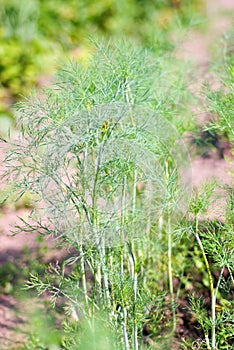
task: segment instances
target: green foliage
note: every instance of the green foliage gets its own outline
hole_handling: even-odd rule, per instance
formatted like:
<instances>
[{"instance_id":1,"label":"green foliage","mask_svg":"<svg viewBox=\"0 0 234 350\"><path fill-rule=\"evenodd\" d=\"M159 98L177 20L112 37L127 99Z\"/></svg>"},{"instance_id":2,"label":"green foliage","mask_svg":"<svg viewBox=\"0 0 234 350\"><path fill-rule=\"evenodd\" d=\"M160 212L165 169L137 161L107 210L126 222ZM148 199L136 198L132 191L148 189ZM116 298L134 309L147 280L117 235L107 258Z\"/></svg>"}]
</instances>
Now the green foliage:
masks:
<instances>
[{"instance_id":1,"label":"green foliage","mask_svg":"<svg viewBox=\"0 0 234 350\"><path fill-rule=\"evenodd\" d=\"M167 33L179 27L178 22L185 28L194 24L201 15L201 7L200 0L186 1L150 1L144 2L132 0L127 2L123 1L112 1L99 0L94 3L90 1L78 1L70 0L65 3L61 0L57 1L51 0L46 1L42 0L19 1L13 0L2 0L0 6L0 39L1 43L0 52L0 79L1 83L0 94L0 113L13 113L8 106L20 98L20 94L27 95L34 85L40 84L40 76L47 76L54 72L57 63L66 55L79 56L86 55L87 37L96 38L102 36L121 38L126 37L131 38L144 46L154 47L158 54L173 47Z\"/></svg>"},{"instance_id":2,"label":"green foliage","mask_svg":"<svg viewBox=\"0 0 234 350\"><path fill-rule=\"evenodd\" d=\"M16 296L19 291L19 285L21 289L21 287L25 281L28 277L29 273L40 273L44 270L42 261L36 261L32 258L32 253L25 248L22 253L22 256L13 258L14 251L9 251L10 257L6 256L7 257L2 257L0 272L0 292L7 294L15 294ZM40 256L42 249L37 251L35 251L34 254Z\"/></svg>"},{"instance_id":3,"label":"green foliage","mask_svg":"<svg viewBox=\"0 0 234 350\"><path fill-rule=\"evenodd\" d=\"M121 349L117 342L118 342L118 336L116 333L116 329L110 328L108 324L108 319L106 315L101 313L97 313L95 317L89 318L85 320L81 320L79 324L73 320L67 321L64 326L64 338L62 341L62 348L69 350L80 348L78 349L86 349L97 350L105 348L109 350L114 348Z\"/></svg>"},{"instance_id":4,"label":"green foliage","mask_svg":"<svg viewBox=\"0 0 234 350\"><path fill-rule=\"evenodd\" d=\"M222 337L223 329L229 330L230 326L230 320L233 319L233 311L225 307L225 311L227 318L223 317L223 310L220 312L217 311L217 299L220 298L223 292L227 299L227 294L232 293L231 291L234 283L232 262L234 254L233 237L233 225L230 225L230 214L233 217L234 212L231 213L227 210L225 221L223 224L219 223L208 223L203 229L199 229L199 223L198 218L201 213L207 210L211 201L210 199L215 187L211 184L206 184L199 196L192 201L191 210L194 215L194 228L193 232L195 237L203 259L207 275L208 284L210 291L210 305L211 315L207 312L206 307L207 306L200 298L196 299L192 296L191 301L191 305L192 311L196 313L197 320L203 330L205 338L207 349L216 349L218 343L223 343L227 347L230 343ZM224 277L225 268L228 272L230 279L229 283ZM213 270L216 269L216 284L214 281ZM219 327L222 323L221 332ZM229 334L231 339L233 337Z\"/></svg>"},{"instance_id":5,"label":"green foliage","mask_svg":"<svg viewBox=\"0 0 234 350\"><path fill-rule=\"evenodd\" d=\"M40 308L35 309L31 310L30 314L28 315L31 326L32 332L29 334L27 342L24 346L23 350L57 350L61 349L60 345L61 339L61 334L57 328L56 330L55 324L56 320L50 316L52 314L47 314Z\"/></svg>"},{"instance_id":6,"label":"green foliage","mask_svg":"<svg viewBox=\"0 0 234 350\"><path fill-rule=\"evenodd\" d=\"M214 195L212 198L212 196L217 185L218 184L215 181L211 182L206 182L204 186L203 187L202 191L198 191L193 194L190 204L190 212L196 217L207 212L211 203L211 200L215 200Z\"/></svg>"},{"instance_id":7,"label":"green foliage","mask_svg":"<svg viewBox=\"0 0 234 350\"><path fill-rule=\"evenodd\" d=\"M94 340L96 348L110 348L119 350L163 348L170 349L173 342L179 315L177 305L183 297L185 301L192 288L191 308L204 338L188 341L188 348L203 349L228 348L232 341L233 307L230 298L233 286L233 190L228 188L230 196L224 222L199 224L200 217L209 210L217 183L205 184L202 193L193 192L189 208L190 220L181 218L188 206L190 191L181 181L181 172L190 165L186 149L179 140L188 125L182 118L178 121L175 115L184 110L184 76L179 66L172 73L171 58L160 56L156 60L153 55L123 41L121 44L96 43L92 54L85 64L80 62L71 62L59 70L54 87L45 89L43 98L35 95L18 105L20 136L18 140L9 145L10 150L5 160L9 168L4 177L12 180L14 188L20 197L25 194L31 193L35 199L35 207L31 216L33 223L23 220L18 230L33 231L56 238L63 246L75 248L71 257L60 264L50 265L43 271L34 271L26 285L25 289L35 289L39 295L48 294L53 307L60 305L66 314L63 318L63 330L53 338L53 344L43 334L43 327L39 324L28 345L29 349L59 347L63 349L92 348Z\"/></svg>"},{"instance_id":8,"label":"green foliage","mask_svg":"<svg viewBox=\"0 0 234 350\"><path fill-rule=\"evenodd\" d=\"M210 110L216 113L217 117L207 126L207 129L216 132L220 133L229 139L232 149L234 142L234 110L233 106L234 96L234 56L232 48L230 48L230 53L228 50L226 53L223 60L219 64L218 70L219 74L218 79L220 80L221 86L217 91L212 91L208 89L207 93L207 97L209 101ZM233 30L230 35L233 39Z\"/></svg>"},{"instance_id":9,"label":"green foliage","mask_svg":"<svg viewBox=\"0 0 234 350\"><path fill-rule=\"evenodd\" d=\"M55 88L45 90L43 101L36 96L18 105L21 138L11 146L6 159L8 171L5 175L11 177L20 196L28 192L33 194L39 204L33 213L34 224L25 222L17 228L28 231L38 230L42 235L51 235L75 248L78 254L68 261L74 265L73 272L67 275L65 266L50 267L43 275L33 274L26 288L36 288L38 294L50 293L53 307L61 297L65 298L69 317L94 319L98 310L107 313L107 324L110 329L115 329L118 339L115 348L126 349L143 347L142 330L148 319L146 309L149 304L155 310L153 322L155 338L160 333L156 329L170 328L172 316L175 325L175 304L172 285L172 240L174 221L172 213L180 212L182 199L186 194L186 190L180 181L180 171L189 160L183 144L177 142L180 136L171 124L160 116L160 111L165 111L164 100L155 107L155 96L162 72L161 66L144 50L138 50L124 42L118 45L96 44L96 54L91 57L87 66L77 63L68 64L59 72ZM163 253L157 246L157 241L169 250L170 261L168 269L171 301L166 303L172 309L164 327L158 324L161 320L157 310L164 302L154 295L160 295L162 291L157 286L160 276L156 276L154 285L147 271L156 250L159 260ZM153 248L149 255L144 253L149 245ZM157 293L152 293L151 284ZM162 219L162 227L157 223ZM40 210L42 200L44 209ZM170 116L177 112L172 110ZM93 277L87 278L88 273Z\"/></svg>"}]
</instances>

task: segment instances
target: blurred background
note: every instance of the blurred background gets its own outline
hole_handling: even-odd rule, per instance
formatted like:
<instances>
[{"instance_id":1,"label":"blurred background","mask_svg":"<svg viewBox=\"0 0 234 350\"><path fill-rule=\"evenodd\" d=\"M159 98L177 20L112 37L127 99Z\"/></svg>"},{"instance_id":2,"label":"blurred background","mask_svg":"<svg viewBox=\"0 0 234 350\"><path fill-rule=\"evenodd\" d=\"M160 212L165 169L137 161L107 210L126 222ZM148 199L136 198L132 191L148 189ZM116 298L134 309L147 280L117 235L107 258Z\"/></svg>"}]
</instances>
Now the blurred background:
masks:
<instances>
[{"instance_id":1,"label":"blurred background","mask_svg":"<svg viewBox=\"0 0 234 350\"><path fill-rule=\"evenodd\" d=\"M72 59L77 60L81 59L85 60L89 54L90 41L102 38L117 40L124 37L133 41L138 45L149 48L159 55L173 50L176 44L189 28L196 26L204 26L205 21L206 7L203 0L118 0L99 0L95 1L89 0L82 1L72 0L0 0L0 7L0 134L5 133L9 126L14 124L14 113L13 104L29 94L33 88L48 85L59 63L64 60Z\"/></svg>"}]
</instances>

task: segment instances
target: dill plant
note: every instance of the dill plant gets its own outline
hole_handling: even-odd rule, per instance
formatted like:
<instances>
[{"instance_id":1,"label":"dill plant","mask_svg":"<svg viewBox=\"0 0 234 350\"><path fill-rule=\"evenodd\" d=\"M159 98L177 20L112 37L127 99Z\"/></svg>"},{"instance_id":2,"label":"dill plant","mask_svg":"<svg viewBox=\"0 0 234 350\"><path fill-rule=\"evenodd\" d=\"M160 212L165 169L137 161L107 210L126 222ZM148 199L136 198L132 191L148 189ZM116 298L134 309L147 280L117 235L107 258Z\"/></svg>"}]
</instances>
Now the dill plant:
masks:
<instances>
[{"instance_id":1,"label":"dill plant","mask_svg":"<svg viewBox=\"0 0 234 350\"><path fill-rule=\"evenodd\" d=\"M234 255L233 234L233 222L234 218L233 203L233 185L231 184L222 186L217 183L206 183L201 192L193 194L190 209L193 219L193 226L192 231L199 249L203 268L206 274L206 279L209 290L210 301L204 300L201 294L192 295L190 301L191 305L191 309L196 316L197 321L204 333L204 340L196 341L198 348L215 349L230 349L233 343L233 281L233 259ZM234 130L233 117L233 60L234 56L231 47L228 52L228 41L225 41L226 51L224 56L221 62L215 63L216 72L218 71L217 77L220 81L222 87L215 90L206 86L205 92L208 102L208 110L212 113L211 120L203 129L211 134L216 134L218 138L222 138L228 140L231 153L233 153ZM223 207L223 217L218 220L212 221L204 220L204 214L209 212L210 205L215 201L217 206L221 205L224 206L223 199L220 203L216 193L221 187L226 200L225 207ZM233 174L232 160L231 155L227 159L230 164L230 173ZM232 37L234 33L230 33Z\"/></svg>"},{"instance_id":2,"label":"dill plant","mask_svg":"<svg viewBox=\"0 0 234 350\"><path fill-rule=\"evenodd\" d=\"M233 276L233 259L234 255L233 234L233 221L234 217L233 204L233 185L226 185L222 187L226 194L226 200L225 219L214 226L209 225L205 233L201 233L201 239L198 243L203 253L209 278L211 301L211 319L208 319L208 325L204 328L210 330L211 339L207 341L207 349L227 349L233 341L233 301L232 303L234 281ZM206 92L209 103L209 108L213 113L212 121L206 126L206 130L213 132L217 132L221 137L229 140L231 153L233 154L234 137L233 110L233 88L234 76L233 63L234 56L231 50L229 53L226 46L225 58L222 60L218 78L219 78L223 87L214 92L209 88ZM215 282L211 272L215 268L219 273ZM231 159L227 158L230 163L230 172L233 178L233 169ZM212 259L213 266L210 268L208 258ZM217 305L217 298L220 298L220 305ZM229 34L233 37L233 31ZM224 277L226 271L227 278Z\"/></svg>"},{"instance_id":3,"label":"dill plant","mask_svg":"<svg viewBox=\"0 0 234 350\"><path fill-rule=\"evenodd\" d=\"M234 92L234 56L232 47L234 31L233 30L227 34L226 40L224 41L225 49L224 56L218 64L218 70L216 67L217 78L221 84L221 87L215 91L208 86L205 92L207 98L209 103L208 106L209 110L214 114L211 121L207 126L207 130L214 131L218 133L229 140L231 144L231 148L233 149L234 139L234 112L233 108ZM228 39L231 43L231 46L228 41Z\"/></svg>"},{"instance_id":4,"label":"dill plant","mask_svg":"<svg viewBox=\"0 0 234 350\"><path fill-rule=\"evenodd\" d=\"M214 350L219 349L227 349L233 338L233 332L230 330L233 323L233 309L231 299L233 284L233 255L234 251L233 240L233 205L232 190L227 196L227 205L225 218L224 222L208 222L202 229L199 222L203 214L207 212L212 201L214 201L214 191L217 186L215 183L206 183L203 188L203 192L198 194L194 195L191 204L191 212L194 217L194 225L193 232L201 254L206 272L208 281L210 296L210 309L208 313L207 309L207 305L205 301L201 299L203 297L191 296L191 309L196 314L198 322L203 330L205 339L206 348ZM226 340L223 336L224 329L226 329ZM225 271L228 276L228 278L223 276ZM221 305L218 304L217 299L220 300Z\"/></svg>"},{"instance_id":5,"label":"dill plant","mask_svg":"<svg viewBox=\"0 0 234 350\"><path fill-rule=\"evenodd\" d=\"M62 340L65 349L77 349L79 338L70 335L80 331L79 321L86 320L91 328L97 313L106 311L105 324L115 335L114 348L119 349L141 349L144 345L142 330L150 311L149 305L157 307L157 300L161 306L161 294L166 291L158 286L151 287L151 278L147 271L154 258L153 246L159 248L159 256L163 254L160 246L165 237L168 254L168 278L171 301L170 306L173 311L173 333L176 325L172 261L172 238L176 211L184 213L187 203L187 185L181 181L181 173L190 162L185 147L179 141L180 135L168 121L160 116L160 110L165 113L165 105L158 100L159 93L155 89L165 74L161 67L161 60L154 60L147 52L136 49L127 44L115 45L101 43L96 45L96 51L86 67L78 63L71 63L61 69L55 85L45 91L43 98L35 96L18 105L21 134L19 140L14 143L6 159L8 170L6 177L11 178L20 197L28 192L33 193L36 203L31 218L34 223L24 221L18 230L35 231L43 235L50 235L65 244L76 248L77 253L65 263L73 266L73 272L67 277L63 269L54 269L54 277L47 271L44 276L32 275L26 288L36 288L39 294L49 291L53 306L61 295L66 299L68 316L65 327L69 335Z\"/></svg>"}]
</instances>

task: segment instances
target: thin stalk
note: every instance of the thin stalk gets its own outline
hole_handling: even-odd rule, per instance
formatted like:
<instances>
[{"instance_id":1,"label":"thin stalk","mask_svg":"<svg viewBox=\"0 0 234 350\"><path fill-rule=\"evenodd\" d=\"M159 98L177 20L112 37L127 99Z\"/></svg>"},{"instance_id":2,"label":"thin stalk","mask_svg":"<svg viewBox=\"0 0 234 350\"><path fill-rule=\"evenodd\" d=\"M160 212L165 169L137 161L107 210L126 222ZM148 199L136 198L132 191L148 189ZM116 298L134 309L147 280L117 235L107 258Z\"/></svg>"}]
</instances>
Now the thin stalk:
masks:
<instances>
[{"instance_id":1,"label":"thin stalk","mask_svg":"<svg viewBox=\"0 0 234 350\"><path fill-rule=\"evenodd\" d=\"M160 216L158 220L158 232L159 240L163 239L162 238L163 223L163 214L161 215Z\"/></svg>"},{"instance_id":2,"label":"thin stalk","mask_svg":"<svg viewBox=\"0 0 234 350\"><path fill-rule=\"evenodd\" d=\"M100 264L98 264L97 271L98 272L96 277L98 278L100 297L102 294L102 287L103 285L104 298L106 305L104 306L110 307L111 305L111 299L109 289L109 280L107 270L106 260L105 239L104 233L102 233L102 237L100 238L99 243L97 247L97 251L99 258L99 260ZM95 222L95 226L96 234L98 237L99 227L99 218L97 214L96 213Z\"/></svg>"},{"instance_id":3,"label":"thin stalk","mask_svg":"<svg viewBox=\"0 0 234 350\"><path fill-rule=\"evenodd\" d=\"M104 272L104 267L103 269L104 264L103 259L104 259L102 250L103 250L102 244L100 248L100 241L102 242L102 238L100 239L98 236L98 222L99 220L97 210L97 187L102 156L104 151L104 146L102 143L99 148L99 152L97 160L96 165L94 177L94 181L92 195L92 220L95 238L97 243L99 246L97 246L97 252L100 258L101 264L96 263L96 273L95 277L98 284L98 290L100 298L102 295L102 272ZM93 154L93 162L95 165L95 160L94 151ZM98 137L97 139L97 144L98 142Z\"/></svg>"},{"instance_id":4,"label":"thin stalk","mask_svg":"<svg viewBox=\"0 0 234 350\"><path fill-rule=\"evenodd\" d=\"M146 238L143 243L144 247L143 246L144 251L143 255L144 257L144 254L147 259L148 262L150 259L150 243L149 245L150 239L151 221L151 219L150 210L148 206L147 210L147 214L146 212L147 217L146 232ZM141 266L141 276L142 276L144 280L144 284L146 287L146 281L144 277L143 266L142 264Z\"/></svg>"},{"instance_id":5,"label":"thin stalk","mask_svg":"<svg viewBox=\"0 0 234 350\"><path fill-rule=\"evenodd\" d=\"M103 284L105 299L107 307L110 307L111 305L111 299L109 289L109 280L107 270L106 259L105 242L105 238L103 237L102 239L100 252L100 256L102 272L103 280Z\"/></svg>"},{"instance_id":6,"label":"thin stalk","mask_svg":"<svg viewBox=\"0 0 234 350\"><path fill-rule=\"evenodd\" d=\"M121 228L121 237L122 243L121 241L120 256L119 255L120 263L120 275L121 291L123 290L124 284L124 274L125 276L124 269L124 249L122 245L123 245L125 240L124 237L124 232L123 227L124 229L125 215L125 210L126 190L126 180L124 177L122 187L121 206L121 216L120 220ZM125 344L125 350L128 343L128 339L126 327L126 324L123 320L122 326ZM124 303L122 295L122 292L121 295L121 301L123 309L124 309ZM127 340L125 339L127 336ZM124 315L124 310L123 313ZM127 349L129 346L128 344L128 346Z\"/></svg>"},{"instance_id":7,"label":"thin stalk","mask_svg":"<svg viewBox=\"0 0 234 350\"><path fill-rule=\"evenodd\" d=\"M133 283L134 297L134 324L133 328L134 340L134 350L138 350L138 332L137 319L136 312L137 298L138 280L137 272L135 270L134 275Z\"/></svg>"},{"instance_id":8,"label":"thin stalk","mask_svg":"<svg viewBox=\"0 0 234 350\"><path fill-rule=\"evenodd\" d=\"M176 327L176 323L175 304L174 294L173 281L172 262L172 240L171 223L171 219L172 218L168 217L167 226L167 232L168 250L168 270L169 286L170 298L172 307L173 325L172 331L174 334Z\"/></svg>"},{"instance_id":9,"label":"thin stalk","mask_svg":"<svg viewBox=\"0 0 234 350\"><path fill-rule=\"evenodd\" d=\"M111 295L110 293L112 307L113 311L113 315L116 310L116 303L114 291L114 287L111 286ZM110 254L109 259L110 272L111 276L111 282L114 275L113 262L113 256L114 255Z\"/></svg>"},{"instance_id":10,"label":"thin stalk","mask_svg":"<svg viewBox=\"0 0 234 350\"><path fill-rule=\"evenodd\" d=\"M147 203L148 203L146 211L147 221L146 223L145 236L142 243L143 245L143 254L142 254L146 261L148 262L150 261L151 253L151 247L149 243L150 242L151 224L151 198L148 194ZM143 280L143 284L145 289L147 289L147 280L146 275L144 272L144 267L142 263L141 266L141 277Z\"/></svg>"},{"instance_id":11,"label":"thin stalk","mask_svg":"<svg viewBox=\"0 0 234 350\"><path fill-rule=\"evenodd\" d=\"M163 231L164 219L163 214L162 212L158 220L158 238L160 246L162 243L163 235ZM164 289L164 282L162 277L159 281L159 284L162 290ZM168 274L169 276L169 271Z\"/></svg>"},{"instance_id":12,"label":"thin stalk","mask_svg":"<svg viewBox=\"0 0 234 350\"><path fill-rule=\"evenodd\" d=\"M121 237L122 241L121 244L124 244L125 240L124 233L124 228L125 222L126 210L125 205L126 207L126 178L124 178L123 181L122 186L121 203L121 216L120 220L121 228Z\"/></svg>"},{"instance_id":13,"label":"thin stalk","mask_svg":"<svg viewBox=\"0 0 234 350\"><path fill-rule=\"evenodd\" d=\"M198 232L198 218L196 215L195 224L195 236L202 254L203 258L206 268L208 276L211 298L211 319L212 323L211 328L211 344L212 350L216 350L216 325L215 327L216 319L216 312L215 308L216 304L216 293L214 287L213 280L208 260L201 240Z\"/></svg>"},{"instance_id":14,"label":"thin stalk","mask_svg":"<svg viewBox=\"0 0 234 350\"><path fill-rule=\"evenodd\" d=\"M94 176L94 182L92 194L92 200L93 218L93 223L95 223L95 221L97 213L96 214L97 208L97 186L98 182L99 174L101 163L102 157L104 150L104 146L105 145L101 144L99 149L98 160L97 158L97 163Z\"/></svg>"},{"instance_id":15,"label":"thin stalk","mask_svg":"<svg viewBox=\"0 0 234 350\"><path fill-rule=\"evenodd\" d=\"M136 311L137 299L138 281L138 277L136 269L136 258L134 253L133 248L131 244L128 245L129 249L129 260L130 264L131 274L133 285L133 336L134 350L138 350L138 331L137 322Z\"/></svg>"},{"instance_id":16,"label":"thin stalk","mask_svg":"<svg viewBox=\"0 0 234 350\"><path fill-rule=\"evenodd\" d=\"M222 278L222 277L224 270L225 267L223 266L220 273L216 288L215 289L215 301L217 299L217 295L219 288Z\"/></svg>"},{"instance_id":17,"label":"thin stalk","mask_svg":"<svg viewBox=\"0 0 234 350\"><path fill-rule=\"evenodd\" d=\"M93 272L94 286L93 284L92 295L92 300L91 298L92 304L92 315L94 315L95 310L95 306L96 306L95 302L97 302L97 292L98 290L98 295L100 295L100 290L99 275L97 269L98 268L96 262L95 251L93 254L92 252L91 258L93 269L92 267Z\"/></svg>"},{"instance_id":18,"label":"thin stalk","mask_svg":"<svg viewBox=\"0 0 234 350\"><path fill-rule=\"evenodd\" d=\"M95 272L95 276L93 277L95 277L96 285L98 289L99 296L101 297L102 293L102 282L101 267L98 261L99 260L95 258L94 262L96 266ZM96 253L98 253L97 251Z\"/></svg>"},{"instance_id":19,"label":"thin stalk","mask_svg":"<svg viewBox=\"0 0 234 350\"><path fill-rule=\"evenodd\" d=\"M125 206L126 204L126 177L125 179L124 177L122 186L121 207L121 216L120 220L121 226L121 236L122 242L120 243L124 244L125 240L124 233L124 228L126 212ZM121 322L124 341L125 350L130 350L127 328L127 311L124 305L125 301L124 303L122 292L121 295L122 322ZM123 290L124 284L124 274L125 276L124 267L124 249L125 248L121 247L120 256L120 269L121 287L121 291Z\"/></svg>"},{"instance_id":20,"label":"thin stalk","mask_svg":"<svg viewBox=\"0 0 234 350\"><path fill-rule=\"evenodd\" d=\"M120 271L121 283L123 286L124 280L124 259L123 250L121 247L120 258Z\"/></svg>"},{"instance_id":21,"label":"thin stalk","mask_svg":"<svg viewBox=\"0 0 234 350\"><path fill-rule=\"evenodd\" d=\"M132 126L135 126L135 122L133 116L132 110L132 106L134 102L132 97L131 92L130 86L127 80L127 78L125 82L126 86L126 91L125 95L127 104L129 104L130 108L130 119Z\"/></svg>"},{"instance_id":22,"label":"thin stalk","mask_svg":"<svg viewBox=\"0 0 234 350\"><path fill-rule=\"evenodd\" d=\"M83 290L84 295L85 299L86 305L88 305L88 298L87 285L85 269L84 250L83 252L83 249L82 244L80 244L80 252L81 256L80 259L81 271L81 275Z\"/></svg>"},{"instance_id":23,"label":"thin stalk","mask_svg":"<svg viewBox=\"0 0 234 350\"><path fill-rule=\"evenodd\" d=\"M124 235L123 228L125 212L124 206L125 204L125 186L124 184L123 193L123 194L121 206L122 207L121 210L121 233L122 245L124 242ZM124 251L123 247L121 247L120 254L120 271L121 283L123 286L124 280Z\"/></svg>"},{"instance_id":24,"label":"thin stalk","mask_svg":"<svg viewBox=\"0 0 234 350\"><path fill-rule=\"evenodd\" d=\"M129 254L131 265L131 271L133 286L133 291L134 295L133 302L134 302L133 307L133 315L134 321L133 330L133 334L134 350L138 350L138 330L137 323L136 310L137 300L138 280L138 275L136 269L136 257L134 251L134 243L132 243L129 247ZM137 171L138 170L134 169L133 184L133 192L132 207L132 211L133 217L134 217L136 209L136 196L137 176ZM141 253L138 248L138 254L140 255Z\"/></svg>"},{"instance_id":25,"label":"thin stalk","mask_svg":"<svg viewBox=\"0 0 234 350\"><path fill-rule=\"evenodd\" d=\"M206 344L208 350L212 350L210 346L210 343L208 334L205 334L205 338Z\"/></svg>"},{"instance_id":26,"label":"thin stalk","mask_svg":"<svg viewBox=\"0 0 234 350\"><path fill-rule=\"evenodd\" d=\"M124 339L125 350L130 350L129 342L128 338L127 327L127 311L125 307L123 307L123 313L122 328Z\"/></svg>"},{"instance_id":27,"label":"thin stalk","mask_svg":"<svg viewBox=\"0 0 234 350\"><path fill-rule=\"evenodd\" d=\"M229 265L227 265L228 270L230 275L233 286L234 286L234 279L231 269Z\"/></svg>"},{"instance_id":28,"label":"thin stalk","mask_svg":"<svg viewBox=\"0 0 234 350\"><path fill-rule=\"evenodd\" d=\"M81 278L84 296L87 307L89 302L88 299L87 283L86 279L85 264L84 253L82 241L78 242L80 249L80 258L81 274ZM76 199L71 198L73 202L76 206L76 208L80 218L81 224L83 224L84 220L83 216L83 212L80 211L79 206L76 205L75 201L77 198L79 202L80 200L78 196L77 196L75 192L72 188L72 184L70 180L69 174L67 172L67 176L69 179L70 186L68 190L72 193L75 198ZM79 156L77 154L77 159L79 167L80 167L82 188L84 189L85 188L84 181L84 169L80 160ZM91 224L91 220L88 211L87 207L83 204L82 205L83 209L87 218L89 222L89 224ZM84 164L85 162L87 157L87 153L85 148L84 160Z\"/></svg>"},{"instance_id":29,"label":"thin stalk","mask_svg":"<svg viewBox=\"0 0 234 350\"><path fill-rule=\"evenodd\" d=\"M172 331L174 334L176 327L176 321L175 304L174 291L173 284L173 280L172 259L172 239L171 218L171 212L170 203L168 203L168 214L166 232L167 230L167 238L168 248L167 246L168 254L168 273L169 287L170 299L172 307L173 324ZM166 172L167 185L169 185L170 177L169 172L168 163L166 160L165 164L166 170L165 168ZM163 218L160 220L162 220L161 224L163 224Z\"/></svg>"},{"instance_id":30,"label":"thin stalk","mask_svg":"<svg viewBox=\"0 0 234 350\"><path fill-rule=\"evenodd\" d=\"M138 170L134 169L134 173L133 186L133 194L132 205L132 209L133 215L134 215L136 207L136 195L137 179L137 171Z\"/></svg>"}]
</instances>

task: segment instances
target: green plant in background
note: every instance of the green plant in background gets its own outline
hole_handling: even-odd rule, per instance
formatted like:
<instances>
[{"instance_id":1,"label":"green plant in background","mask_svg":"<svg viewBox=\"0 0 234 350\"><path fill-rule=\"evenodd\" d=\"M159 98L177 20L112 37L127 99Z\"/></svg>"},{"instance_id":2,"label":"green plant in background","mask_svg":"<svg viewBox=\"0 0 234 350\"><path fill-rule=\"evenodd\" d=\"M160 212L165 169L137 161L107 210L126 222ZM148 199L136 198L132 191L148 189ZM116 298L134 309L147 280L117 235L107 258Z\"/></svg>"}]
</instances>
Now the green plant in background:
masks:
<instances>
[{"instance_id":1,"label":"green plant in background","mask_svg":"<svg viewBox=\"0 0 234 350\"><path fill-rule=\"evenodd\" d=\"M207 349L226 349L233 337L232 332L229 332L225 340L222 335L224 328L228 331L233 322L233 312L231 304L231 300L223 299L222 294L230 294L234 284L233 274L234 270L232 265L234 251L233 238L233 226L230 220L233 220L233 207L227 210L226 219L224 223L219 223L215 225L211 222L206 225L203 229L199 229L199 218L203 213L207 211L211 203L211 198L214 194L215 184L211 184L207 183L203 188L203 192L193 197L191 204L191 212L194 217L194 228L193 233L195 237L201 253L204 262L209 284L210 294L210 301L211 317L207 312L205 302L199 298L191 297L191 309L197 316L197 320L204 332ZM221 301L224 301L224 307L221 306L219 311L216 311L217 307L217 300L218 296ZM224 278L224 273L225 269L228 271L229 279ZM213 271L216 271L216 280L214 283L214 278ZM234 200L231 197L229 204Z\"/></svg>"},{"instance_id":2,"label":"green plant in background","mask_svg":"<svg viewBox=\"0 0 234 350\"><path fill-rule=\"evenodd\" d=\"M225 94L222 92L214 92L209 94L209 100L211 101L212 111L217 113L218 116L215 121L211 122L207 127L207 129L213 131L213 132L217 131L227 139L230 141L232 147L234 140L234 124L233 119L234 121L233 104L234 97L233 88L233 82L228 86L229 92Z\"/></svg>"},{"instance_id":3,"label":"green plant in background","mask_svg":"<svg viewBox=\"0 0 234 350\"><path fill-rule=\"evenodd\" d=\"M101 36L120 38L124 36L132 39L145 47L153 47L156 53L160 54L173 48L169 34L198 23L202 13L202 4L201 0L185 1L145 1L143 5L140 1L131 0L130 2L97 0L95 4L91 1L79 1L69 0L65 3L61 0L57 1L53 0L46 1L42 0L21 1L11 0L2 0L0 6L0 79L1 83L0 92L0 114L6 116L12 116L13 112L11 109L12 103L19 100L21 95L28 95L33 86L41 84L40 79L47 81L49 76L54 72L59 61L66 56L80 57L88 55L87 48L87 36L97 38Z\"/></svg>"},{"instance_id":4,"label":"green plant in background","mask_svg":"<svg viewBox=\"0 0 234 350\"><path fill-rule=\"evenodd\" d=\"M222 61L218 65L218 71L219 75L216 77L220 80L221 86L217 91L213 91L208 88L206 92L209 103L209 107L212 112L216 114L217 117L215 118L208 124L207 129L213 132L218 132L230 141L231 148L233 148L234 140L234 111L233 107L234 95L234 57L232 45L230 48L229 37L233 40L233 29L226 38L225 44L226 48L224 57Z\"/></svg>"},{"instance_id":5,"label":"green plant in background","mask_svg":"<svg viewBox=\"0 0 234 350\"><path fill-rule=\"evenodd\" d=\"M223 41L223 47L219 48L218 55L212 64L211 70L215 76L217 87L205 84L204 91L205 96L208 102L207 112L209 113L209 120L200 130L198 129L191 143L196 146L196 151L205 158L209 158L215 155L221 158L229 157L230 158L233 151L234 133L234 125L233 102L234 96L233 92L234 72L233 68L234 66L233 43L233 29L229 32L225 34Z\"/></svg>"},{"instance_id":6,"label":"green plant in background","mask_svg":"<svg viewBox=\"0 0 234 350\"><path fill-rule=\"evenodd\" d=\"M167 286L156 285L161 277L156 273L154 285L147 270L152 264L154 250L161 260L163 244L168 248L168 261L163 265L168 267L168 281L171 301L168 305L172 311L173 327L170 316L167 323L172 330L171 338L175 330L176 321L174 292L172 282L172 235L176 209L184 209L186 189L180 181L180 173L189 162L183 143L177 143L180 136L166 119L160 117L160 112L173 121L173 112L166 114L164 102L159 103L159 93L153 93L165 71L144 51L133 48L128 44L115 45L97 43L96 52L86 67L81 64L73 63L61 69L55 89L46 89L43 103L37 96L18 106L22 134L7 156L8 176L15 180L20 195L29 192L37 196L39 201L37 208L32 214L35 224L26 223L22 230L31 231L35 230L44 235L51 235L76 248L77 254L67 262L73 266L73 272L67 275L64 268L45 272L44 277L33 275L27 285L28 288L36 288L39 294L49 291L54 306L59 296L65 298L69 313L67 328L76 332L76 323L71 319L87 319L92 326L98 311L107 313L107 325L116 336L114 341L116 349L143 349L142 329L148 318L149 305L156 310L161 293L165 293ZM160 317L155 317L154 327L162 327L156 321ZM65 337L66 341L70 344L71 339ZM74 348L78 346L74 337Z\"/></svg>"},{"instance_id":7,"label":"green plant in background","mask_svg":"<svg viewBox=\"0 0 234 350\"><path fill-rule=\"evenodd\" d=\"M219 206L219 199L216 192L220 186L217 184L206 184L201 192L195 193L192 197L190 212L193 218L193 227L192 231L200 252L201 261L198 254L194 250L193 258L195 263L200 269L200 273L206 272L206 276L203 276L203 281L204 287L209 287L209 297L204 297L204 293L201 293L201 287L195 288L194 293L190 298L191 310L204 334L204 340L196 340L192 345L186 343L187 347L192 349L196 348L201 349L230 349L233 342L233 304L232 300L233 296L233 272L232 263L234 254L233 245L233 186L227 185L222 187L226 197L226 210L224 207L224 217L217 221L208 221L204 220L204 214L208 212L210 206L214 201ZM212 119L204 128L202 132L194 141L194 143L208 153L210 146L219 150L219 155L223 158L225 155L225 147L228 147L230 159L233 149L233 130L234 132L233 117L233 53L229 43L225 40L225 55L223 60L216 63L215 68L218 73L217 78L220 80L222 87L215 90L208 87L205 92L209 103L208 107L210 112L212 112Z\"/></svg>"},{"instance_id":8,"label":"green plant in background","mask_svg":"<svg viewBox=\"0 0 234 350\"><path fill-rule=\"evenodd\" d=\"M199 229L199 219L198 217L203 210L207 210L210 203L209 198L214 189L205 186L203 195L202 193L193 204L192 212L195 218L195 229L194 233L199 247L202 254L209 281L211 310L211 316L207 317L206 305L195 298L191 299L192 309L197 315L198 321L204 331L207 349L228 349L233 341L233 333L231 329L233 326L233 304L231 300L234 280L233 279L233 258L234 254L233 237L233 188L229 186L225 188L227 196L227 205L225 218L223 222L214 223L210 222L203 229ZM233 96L233 84L234 80L233 67L233 53L230 47L230 43L227 39L225 42L225 52L224 59L216 65L222 87L215 91L208 88L206 92L209 103L209 111L213 113L214 117L204 128L204 132L210 135L216 135L215 147L220 145L219 139L228 140L230 151L233 152L234 133ZM233 37L233 30L227 38Z\"/></svg>"}]
</instances>

